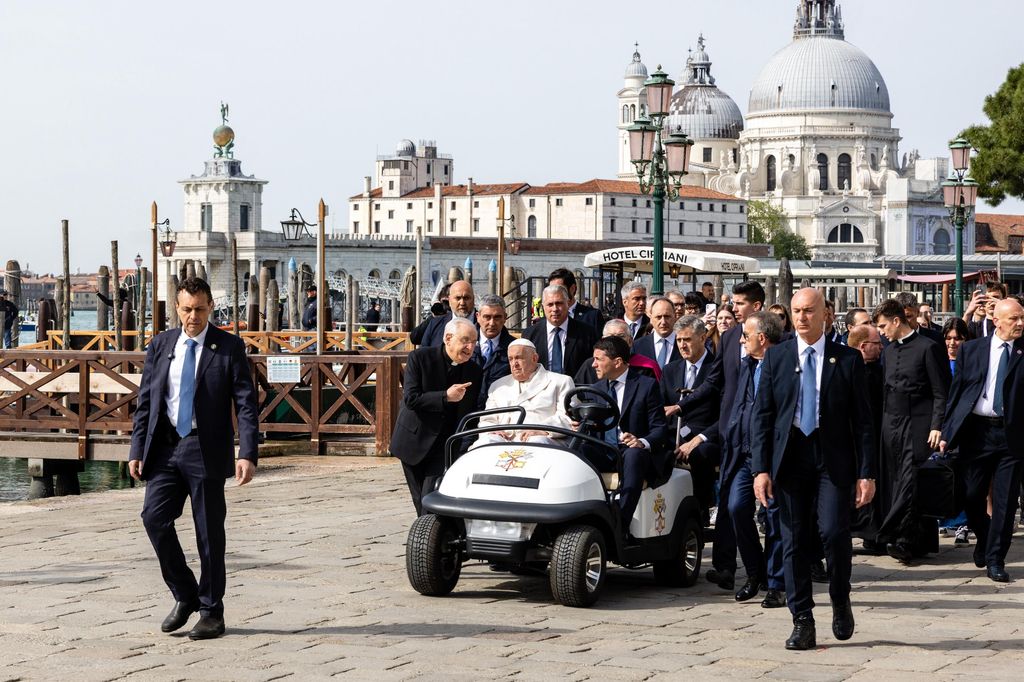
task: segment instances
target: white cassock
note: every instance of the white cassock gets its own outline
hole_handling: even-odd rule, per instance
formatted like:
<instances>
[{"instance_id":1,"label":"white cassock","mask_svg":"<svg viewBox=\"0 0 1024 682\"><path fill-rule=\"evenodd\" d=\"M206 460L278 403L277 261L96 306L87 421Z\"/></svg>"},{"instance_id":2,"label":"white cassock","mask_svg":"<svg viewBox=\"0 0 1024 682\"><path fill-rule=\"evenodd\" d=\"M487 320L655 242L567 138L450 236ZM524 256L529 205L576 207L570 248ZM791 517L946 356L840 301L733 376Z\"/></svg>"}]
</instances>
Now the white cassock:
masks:
<instances>
[{"instance_id":1,"label":"white cassock","mask_svg":"<svg viewBox=\"0 0 1024 682\"><path fill-rule=\"evenodd\" d=\"M563 406L565 396L576 387L571 377L546 370L543 366L539 365L532 377L524 382L519 382L510 374L493 383L489 390L485 409L520 406L526 410L525 424L560 427L571 430L572 426ZM480 426L495 424L512 424L519 420L517 411L480 418ZM497 434L481 434L476 444L495 442L507 442ZM562 437L556 436L531 436L527 442L552 442L552 438Z\"/></svg>"}]
</instances>

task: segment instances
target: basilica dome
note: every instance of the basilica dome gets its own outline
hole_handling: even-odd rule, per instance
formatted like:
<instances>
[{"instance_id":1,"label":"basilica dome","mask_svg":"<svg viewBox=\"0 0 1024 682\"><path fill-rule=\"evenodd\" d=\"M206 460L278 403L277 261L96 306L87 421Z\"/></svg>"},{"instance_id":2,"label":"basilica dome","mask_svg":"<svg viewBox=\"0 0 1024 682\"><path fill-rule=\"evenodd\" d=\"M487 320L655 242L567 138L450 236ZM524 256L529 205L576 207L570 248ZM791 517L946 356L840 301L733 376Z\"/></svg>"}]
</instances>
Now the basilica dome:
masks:
<instances>
[{"instance_id":1,"label":"basilica dome","mask_svg":"<svg viewBox=\"0 0 1024 682\"><path fill-rule=\"evenodd\" d=\"M751 88L748 114L795 110L819 110L852 109L890 113L889 93L881 73L869 57L855 46L845 41L841 13L834 0L804 0L798 13L793 42L775 54L764 67Z\"/></svg>"},{"instance_id":2,"label":"basilica dome","mask_svg":"<svg viewBox=\"0 0 1024 682\"><path fill-rule=\"evenodd\" d=\"M711 61L706 51L704 37L700 36L698 40L698 51L688 58L685 72L682 78L683 87L674 93L670 106L670 114L665 123L665 129L669 134L678 130L685 133L692 139L737 139L744 126L743 118L739 108L731 97L717 87L711 73Z\"/></svg>"},{"instance_id":3,"label":"basilica dome","mask_svg":"<svg viewBox=\"0 0 1024 682\"><path fill-rule=\"evenodd\" d=\"M624 76L626 79L639 78L646 80L648 76L647 68L642 62L637 47L632 57L631 62L627 65Z\"/></svg>"}]
</instances>

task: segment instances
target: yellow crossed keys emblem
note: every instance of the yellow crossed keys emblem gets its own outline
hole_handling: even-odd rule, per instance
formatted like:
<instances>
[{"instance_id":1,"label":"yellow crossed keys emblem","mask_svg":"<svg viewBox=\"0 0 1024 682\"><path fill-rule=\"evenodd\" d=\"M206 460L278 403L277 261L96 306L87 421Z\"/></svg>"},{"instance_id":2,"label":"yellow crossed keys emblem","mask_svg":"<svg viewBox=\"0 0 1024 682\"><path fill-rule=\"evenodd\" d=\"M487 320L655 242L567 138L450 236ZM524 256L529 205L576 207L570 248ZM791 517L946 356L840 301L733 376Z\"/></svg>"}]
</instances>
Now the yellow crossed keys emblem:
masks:
<instances>
[{"instance_id":1,"label":"yellow crossed keys emblem","mask_svg":"<svg viewBox=\"0 0 1024 682\"><path fill-rule=\"evenodd\" d=\"M655 525L655 530L659 535L663 533L666 527L666 519L664 513L666 509L666 503L663 495L659 492L656 496L652 511L656 514Z\"/></svg>"},{"instance_id":2,"label":"yellow crossed keys emblem","mask_svg":"<svg viewBox=\"0 0 1024 682\"><path fill-rule=\"evenodd\" d=\"M524 448L517 448L517 449L504 452L500 454L495 466L506 471L523 468L526 464L526 461L533 456L528 454Z\"/></svg>"}]
</instances>

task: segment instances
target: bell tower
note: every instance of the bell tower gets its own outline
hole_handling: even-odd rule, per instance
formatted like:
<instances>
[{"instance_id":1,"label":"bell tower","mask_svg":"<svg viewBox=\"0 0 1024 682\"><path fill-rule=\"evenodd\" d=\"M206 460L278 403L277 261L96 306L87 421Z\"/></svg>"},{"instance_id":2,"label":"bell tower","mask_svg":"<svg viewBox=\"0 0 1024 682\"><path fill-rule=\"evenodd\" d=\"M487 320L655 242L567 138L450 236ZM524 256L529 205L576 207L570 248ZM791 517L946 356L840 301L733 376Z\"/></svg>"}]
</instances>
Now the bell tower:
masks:
<instances>
[{"instance_id":1,"label":"bell tower","mask_svg":"<svg viewBox=\"0 0 1024 682\"><path fill-rule=\"evenodd\" d=\"M637 44L630 63L626 67L623 87L618 93L618 118L617 133L618 179L634 180L636 176L630 157L628 128L633 124L635 120L646 112L646 93L644 85L648 75L646 66L642 63Z\"/></svg>"}]
</instances>

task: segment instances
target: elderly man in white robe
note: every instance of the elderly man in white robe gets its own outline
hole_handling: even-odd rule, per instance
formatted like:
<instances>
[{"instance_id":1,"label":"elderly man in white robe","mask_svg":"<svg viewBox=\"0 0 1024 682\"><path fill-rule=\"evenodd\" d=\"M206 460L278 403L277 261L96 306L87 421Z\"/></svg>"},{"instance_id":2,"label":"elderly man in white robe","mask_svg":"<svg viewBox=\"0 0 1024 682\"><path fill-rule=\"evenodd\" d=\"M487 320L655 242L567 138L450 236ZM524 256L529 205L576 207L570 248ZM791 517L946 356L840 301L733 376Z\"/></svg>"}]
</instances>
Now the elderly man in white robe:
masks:
<instances>
[{"instance_id":1,"label":"elderly man in white robe","mask_svg":"<svg viewBox=\"0 0 1024 682\"><path fill-rule=\"evenodd\" d=\"M538 361L538 355L535 345L527 339L519 339L509 344L508 355L511 374L496 381L490 387L485 409L520 406L526 410L525 424L556 426L572 430L571 422L564 409L564 398L575 386L571 377L546 370ZM481 435L475 445L491 443L517 442L550 443L561 435L535 429L516 429L491 432ZM514 424L518 419L517 411L481 418L480 426L492 424Z\"/></svg>"}]
</instances>

